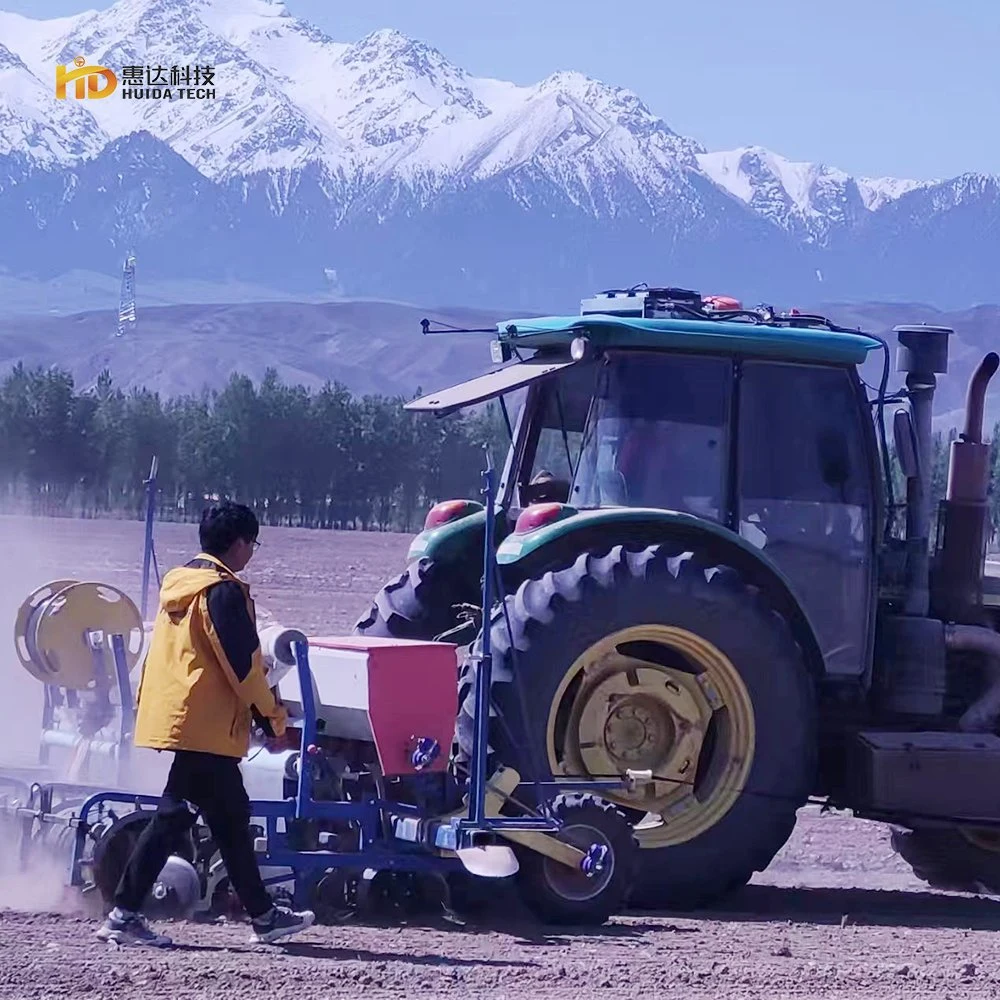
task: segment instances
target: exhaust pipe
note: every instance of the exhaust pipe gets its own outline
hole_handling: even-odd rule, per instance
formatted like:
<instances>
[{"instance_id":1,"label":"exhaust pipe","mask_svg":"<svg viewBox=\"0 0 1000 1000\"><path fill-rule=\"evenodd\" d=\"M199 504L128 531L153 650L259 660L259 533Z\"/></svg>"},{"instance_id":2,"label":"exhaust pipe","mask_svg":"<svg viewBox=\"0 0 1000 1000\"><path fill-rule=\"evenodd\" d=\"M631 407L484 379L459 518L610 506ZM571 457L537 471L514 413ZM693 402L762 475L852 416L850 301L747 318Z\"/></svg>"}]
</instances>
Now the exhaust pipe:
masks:
<instances>
[{"instance_id":1,"label":"exhaust pipe","mask_svg":"<svg viewBox=\"0 0 1000 1000\"><path fill-rule=\"evenodd\" d=\"M897 370L906 373L906 385L917 444L918 471L916 475L908 477L906 487L906 541L907 577L905 611L908 615L927 616L930 604L930 552L932 428L933 399L937 384L936 376L948 372L949 337L953 334L952 328L924 325L901 325L894 328L897 339Z\"/></svg>"},{"instance_id":2,"label":"exhaust pipe","mask_svg":"<svg viewBox=\"0 0 1000 1000\"><path fill-rule=\"evenodd\" d=\"M990 380L1000 367L1000 356L995 352L990 352L984 357L970 381L967 392L965 425L961 438L965 441L982 444L986 393Z\"/></svg>"},{"instance_id":3,"label":"exhaust pipe","mask_svg":"<svg viewBox=\"0 0 1000 1000\"><path fill-rule=\"evenodd\" d=\"M991 351L982 360L970 380L967 393L965 422L961 436L951 444L947 490L940 509L933 588L935 613L947 621L982 624L982 591L987 533L990 446L982 441L986 392L991 380L1000 367L1000 355Z\"/></svg>"}]
</instances>

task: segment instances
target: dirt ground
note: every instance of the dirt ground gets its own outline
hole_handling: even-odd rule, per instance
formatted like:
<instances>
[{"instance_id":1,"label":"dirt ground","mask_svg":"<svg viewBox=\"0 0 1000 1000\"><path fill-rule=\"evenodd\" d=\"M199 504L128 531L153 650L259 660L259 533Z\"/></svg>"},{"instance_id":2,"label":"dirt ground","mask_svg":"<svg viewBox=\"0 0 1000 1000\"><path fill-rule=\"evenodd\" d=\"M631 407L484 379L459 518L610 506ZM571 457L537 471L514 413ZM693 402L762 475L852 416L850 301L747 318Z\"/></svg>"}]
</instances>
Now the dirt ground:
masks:
<instances>
[{"instance_id":1,"label":"dirt ground","mask_svg":"<svg viewBox=\"0 0 1000 1000\"><path fill-rule=\"evenodd\" d=\"M400 996L481 998L600 997L829 998L1000 997L1000 958L993 935L1000 927L1000 902L927 891L892 852L883 826L806 809L792 838L770 867L723 909L682 917L633 914L617 918L600 932L547 934L504 905L505 923L473 924L461 930L431 917L416 925L384 927L354 924L315 928L285 946L249 946L244 924L182 925L170 928L179 946L167 954L107 947L93 940L91 919L56 910L58 873L37 873L28 879L0 878L0 997L166 998L184 1000L288 995L292 990L317 997ZM400 567L408 540L401 536L270 529L248 575L262 609L284 624L327 633L347 630L381 580ZM0 579L0 614L10 623L21 601L36 586L63 575L119 585L138 602L143 528L137 524L0 518L0 546L6 571ZM28 759L34 754L41 692L10 654L0 665L6 711L0 738L0 763ZM197 544L192 526L162 525L156 532L161 570L177 563Z\"/></svg>"}]
</instances>

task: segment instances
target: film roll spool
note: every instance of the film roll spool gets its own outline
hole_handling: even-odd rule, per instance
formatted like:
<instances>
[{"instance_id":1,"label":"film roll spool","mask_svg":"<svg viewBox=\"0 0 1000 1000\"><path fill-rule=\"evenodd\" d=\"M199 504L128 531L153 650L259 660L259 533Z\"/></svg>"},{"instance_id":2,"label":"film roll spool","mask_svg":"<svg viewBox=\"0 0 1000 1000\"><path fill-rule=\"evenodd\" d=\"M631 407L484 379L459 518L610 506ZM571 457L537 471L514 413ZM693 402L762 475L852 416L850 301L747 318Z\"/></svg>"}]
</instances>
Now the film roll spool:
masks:
<instances>
[{"instance_id":1,"label":"film roll spool","mask_svg":"<svg viewBox=\"0 0 1000 1000\"><path fill-rule=\"evenodd\" d=\"M275 623L258 630L262 653L267 669L267 682L269 687L273 687L295 667L294 642L307 642L307 638L303 632L294 628L288 628Z\"/></svg>"},{"instance_id":2,"label":"film roll spool","mask_svg":"<svg viewBox=\"0 0 1000 1000\"><path fill-rule=\"evenodd\" d=\"M127 669L130 673L142 656L144 641L144 626L139 611L126 594L117 588L101 583L58 580L37 588L22 604L15 620L15 647L22 666L41 683L73 690L86 690L94 685L93 653L88 638L91 633L99 632L102 643L109 648L111 634L121 634L124 640Z\"/></svg>"}]
</instances>

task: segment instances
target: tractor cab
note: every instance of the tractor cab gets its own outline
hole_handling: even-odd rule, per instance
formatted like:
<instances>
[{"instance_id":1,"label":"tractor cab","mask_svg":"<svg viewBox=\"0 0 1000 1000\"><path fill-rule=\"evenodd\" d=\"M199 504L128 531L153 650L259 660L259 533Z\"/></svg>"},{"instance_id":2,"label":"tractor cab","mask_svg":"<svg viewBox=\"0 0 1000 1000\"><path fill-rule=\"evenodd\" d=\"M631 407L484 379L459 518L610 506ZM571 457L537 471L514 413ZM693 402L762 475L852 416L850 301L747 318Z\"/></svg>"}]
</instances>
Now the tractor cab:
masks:
<instances>
[{"instance_id":1,"label":"tractor cab","mask_svg":"<svg viewBox=\"0 0 1000 1000\"><path fill-rule=\"evenodd\" d=\"M546 521L615 508L668 512L705 521L760 551L786 579L816 630L828 672L857 677L865 671L874 594L871 582L882 499L872 411L856 368L881 342L856 332L835 330L822 318L743 309L738 301L673 289L630 289L583 300L580 317L552 317L499 324L499 358L510 360L534 347L534 355L452 388L411 402L408 409L441 414L515 392L523 398L512 424L512 444L500 486L502 560L519 547L522 554L542 540Z\"/></svg>"}]
</instances>

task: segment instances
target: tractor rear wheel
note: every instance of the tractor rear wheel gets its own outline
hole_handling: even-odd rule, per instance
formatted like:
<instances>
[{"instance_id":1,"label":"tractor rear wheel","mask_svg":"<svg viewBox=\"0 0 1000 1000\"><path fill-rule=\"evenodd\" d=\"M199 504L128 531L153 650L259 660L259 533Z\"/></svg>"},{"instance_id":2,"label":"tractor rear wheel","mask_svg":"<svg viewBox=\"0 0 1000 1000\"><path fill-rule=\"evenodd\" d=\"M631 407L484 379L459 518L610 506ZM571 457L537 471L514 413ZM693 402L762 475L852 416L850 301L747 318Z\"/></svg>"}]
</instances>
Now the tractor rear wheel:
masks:
<instances>
[{"instance_id":1,"label":"tractor rear wheel","mask_svg":"<svg viewBox=\"0 0 1000 1000\"><path fill-rule=\"evenodd\" d=\"M453 567L424 558L413 562L397 577L383 585L375 596L368 612L355 623L352 634L373 637L389 637L430 641L460 625L459 605L470 600L476 600L475 586L469 587Z\"/></svg>"},{"instance_id":2,"label":"tractor rear wheel","mask_svg":"<svg viewBox=\"0 0 1000 1000\"><path fill-rule=\"evenodd\" d=\"M492 614L492 699L497 712L488 733L495 763L512 766L523 776L517 799L532 796L531 781L570 777L611 778L630 770L651 770L653 779L632 791L601 792L628 812L640 847L631 905L655 909L691 910L708 904L740 887L769 864L794 828L797 811L811 791L816 768L815 694L803 656L787 624L762 591L750 585L733 570L657 544L632 552L619 545L606 554L584 553L563 568L526 581ZM461 762L471 755L479 637L459 679L461 707L457 731Z\"/></svg>"},{"instance_id":3,"label":"tractor rear wheel","mask_svg":"<svg viewBox=\"0 0 1000 1000\"><path fill-rule=\"evenodd\" d=\"M1000 838L996 831L956 827L910 829L891 832L891 846L909 865L917 877L936 890L1000 896Z\"/></svg>"}]
</instances>

